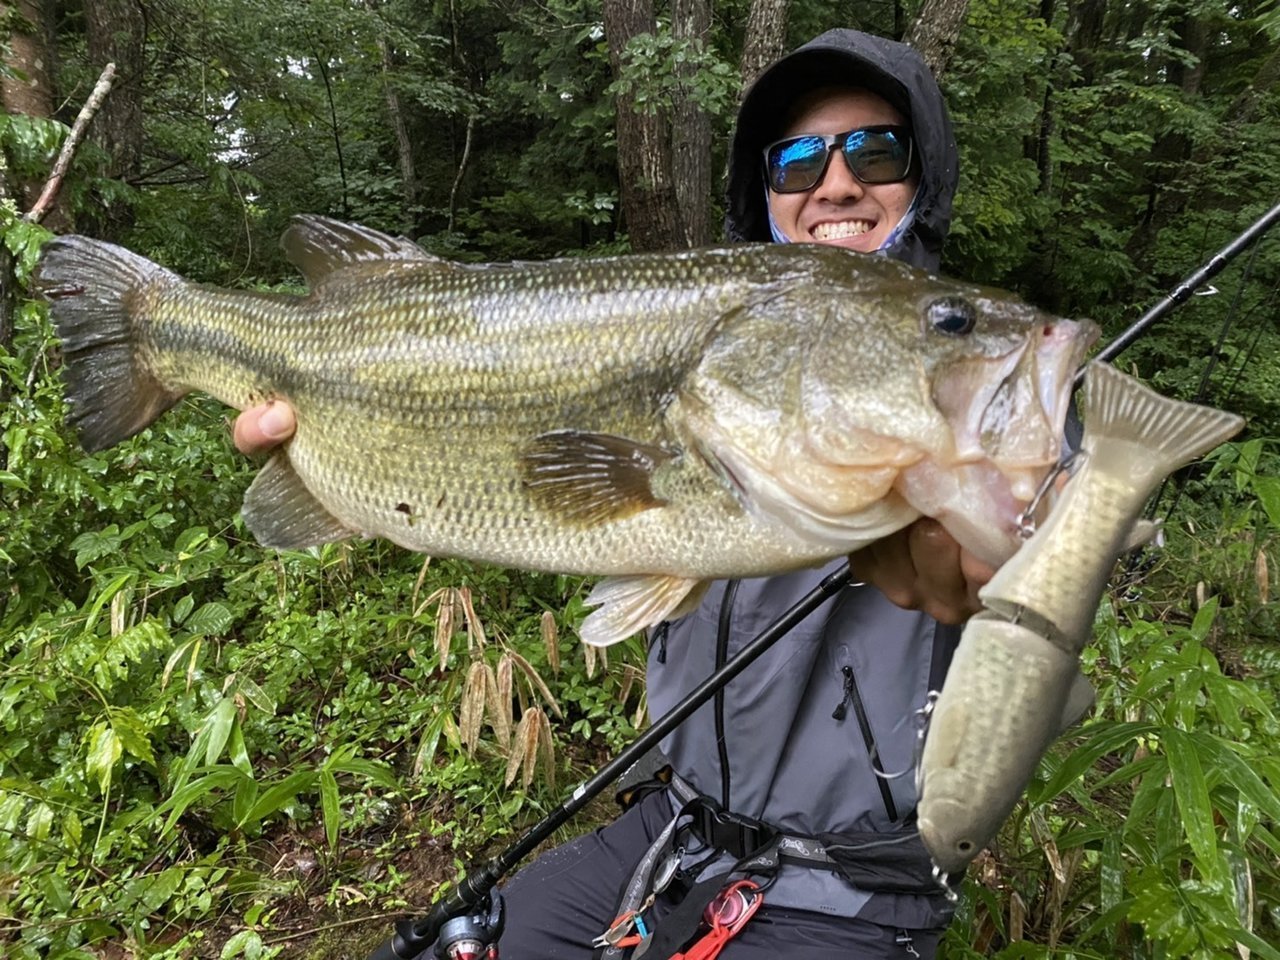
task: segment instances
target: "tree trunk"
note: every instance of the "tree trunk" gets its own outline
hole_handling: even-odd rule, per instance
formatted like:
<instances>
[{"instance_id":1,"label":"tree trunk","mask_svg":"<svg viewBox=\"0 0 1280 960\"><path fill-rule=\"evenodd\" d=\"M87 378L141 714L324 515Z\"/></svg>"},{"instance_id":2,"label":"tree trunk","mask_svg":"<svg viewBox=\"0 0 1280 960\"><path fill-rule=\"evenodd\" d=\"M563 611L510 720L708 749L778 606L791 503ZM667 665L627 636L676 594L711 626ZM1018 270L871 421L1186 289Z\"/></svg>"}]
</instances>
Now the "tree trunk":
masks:
<instances>
[{"instance_id":1,"label":"tree trunk","mask_svg":"<svg viewBox=\"0 0 1280 960\"><path fill-rule=\"evenodd\" d=\"M687 60L676 69L681 81L672 112L672 168L683 246L698 247L708 245L711 239L709 202L711 191L711 122L703 108L690 93L697 69L696 64ZM706 51L710 40L710 0L673 0L673 35L677 41L695 41L700 51Z\"/></svg>"},{"instance_id":2,"label":"tree trunk","mask_svg":"<svg viewBox=\"0 0 1280 960\"><path fill-rule=\"evenodd\" d=\"M390 44L379 28L377 42L381 60L383 89L389 117L394 132L402 184L401 189L402 196L401 227L406 233L410 232L415 220L413 211L417 203L417 180L411 141L399 97L394 85L395 58ZM376 19L377 0L366 0L366 7Z\"/></svg>"},{"instance_id":3,"label":"tree trunk","mask_svg":"<svg viewBox=\"0 0 1280 960\"><path fill-rule=\"evenodd\" d=\"M1154 143L1144 171L1147 182L1147 205L1145 214L1129 239L1126 250L1137 264L1146 265L1159 232L1183 213L1190 195L1187 188L1199 191L1201 184L1179 183L1191 153L1191 142L1187 135L1178 129L1170 129L1161 134ZM1189 55L1189 64L1179 57L1170 57L1165 67L1169 85L1179 87L1187 103L1198 99L1208 32L1205 21L1187 7L1175 22L1174 33L1179 47Z\"/></svg>"},{"instance_id":4,"label":"tree trunk","mask_svg":"<svg viewBox=\"0 0 1280 960\"><path fill-rule=\"evenodd\" d=\"M783 55L785 47L789 0L753 0L749 13L740 67L743 94L747 90L763 70Z\"/></svg>"},{"instance_id":5,"label":"tree trunk","mask_svg":"<svg viewBox=\"0 0 1280 960\"><path fill-rule=\"evenodd\" d=\"M0 69L0 103L5 113L47 119L53 116L55 101L52 81L50 10L47 3L36 0L21 0L11 4L0 3L0 16L15 24L8 35L8 47L4 57L4 69ZM15 177L11 171L5 171L8 176L6 196L12 197L22 211L29 209L36 200L42 185L40 180L24 182ZM51 213L47 224L56 231L68 223L64 206L58 205Z\"/></svg>"},{"instance_id":6,"label":"tree trunk","mask_svg":"<svg viewBox=\"0 0 1280 960\"><path fill-rule=\"evenodd\" d=\"M950 60L967 13L968 0L924 0L918 16L908 32L905 41L919 52L934 74L935 78L941 78Z\"/></svg>"},{"instance_id":7,"label":"tree trunk","mask_svg":"<svg viewBox=\"0 0 1280 960\"><path fill-rule=\"evenodd\" d=\"M145 10L137 0L85 0L84 7L89 61L97 70L110 61L116 63L118 80L93 124L94 137L111 159L107 176L129 183L141 174L143 149L143 121L142 108L146 27ZM125 202L116 201L102 204L99 210L89 216L95 221L91 231L106 239L118 239L133 222L132 207Z\"/></svg>"},{"instance_id":8,"label":"tree trunk","mask_svg":"<svg viewBox=\"0 0 1280 960\"><path fill-rule=\"evenodd\" d=\"M1098 54L1102 41L1106 10L1106 0L1081 0L1081 2L1069 4L1068 11L1069 20L1068 33L1070 38L1069 49L1080 70L1080 86L1092 86L1096 75Z\"/></svg>"},{"instance_id":9,"label":"tree trunk","mask_svg":"<svg viewBox=\"0 0 1280 960\"><path fill-rule=\"evenodd\" d=\"M1039 176L1039 192L1043 197L1051 194L1054 171L1051 153L1051 146L1056 127L1056 108L1053 93L1062 76L1063 55L1060 48L1054 51L1044 78L1044 87L1038 131L1030 157L1035 160ZM1054 17L1056 0L1040 0L1039 18L1046 27L1051 27Z\"/></svg>"},{"instance_id":10,"label":"tree trunk","mask_svg":"<svg viewBox=\"0 0 1280 960\"><path fill-rule=\"evenodd\" d=\"M669 119L665 110L636 110L634 95L618 94L616 106L617 156L621 206L633 250L654 251L680 248L684 244L676 207L676 196L671 169ZM603 0L603 21L614 78L621 76L625 46L634 36L656 32L656 21L651 0Z\"/></svg>"}]
</instances>

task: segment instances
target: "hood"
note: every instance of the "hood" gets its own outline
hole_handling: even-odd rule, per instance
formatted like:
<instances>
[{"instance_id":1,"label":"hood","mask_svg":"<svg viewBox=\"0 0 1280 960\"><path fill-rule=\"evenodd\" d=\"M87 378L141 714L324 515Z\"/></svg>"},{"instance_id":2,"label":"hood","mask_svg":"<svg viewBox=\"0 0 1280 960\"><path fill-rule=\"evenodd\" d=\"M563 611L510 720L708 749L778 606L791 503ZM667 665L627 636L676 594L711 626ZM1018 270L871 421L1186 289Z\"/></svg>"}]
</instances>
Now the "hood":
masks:
<instances>
[{"instance_id":1,"label":"hood","mask_svg":"<svg viewBox=\"0 0 1280 960\"><path fill-rule=\"evenodd\" d=\"M943 97L927 65L913 47L850 29L835 29L824 33L772 65L755 82L742 101L730 153L725 225L726 237L734 242L771 240L767 216L762 150L781 135L783 125L796 98L818 87L844 84L863 87L881 96L909 118L922 167L915 222L885 253L897 259L935 271L939 267L943 242L950 226L952 206L958 175L957 147Z\"/></svg>"}]
</instances>

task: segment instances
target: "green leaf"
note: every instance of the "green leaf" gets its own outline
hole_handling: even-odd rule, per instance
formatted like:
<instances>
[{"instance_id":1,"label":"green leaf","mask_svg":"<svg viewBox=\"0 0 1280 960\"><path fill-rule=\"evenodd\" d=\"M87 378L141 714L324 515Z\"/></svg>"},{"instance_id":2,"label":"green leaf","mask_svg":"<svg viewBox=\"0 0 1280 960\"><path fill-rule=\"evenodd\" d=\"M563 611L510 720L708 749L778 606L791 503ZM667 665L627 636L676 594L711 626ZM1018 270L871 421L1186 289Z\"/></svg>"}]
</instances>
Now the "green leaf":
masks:
<instances>
[{"instance_id":1,"label":"green leaf","mask_svg":"<svg viewBox=\"0 0 1280 960\"><path fill-rule=\"evenodd\" d=\"M236 707L232 697L224 696L211 713L207 721L208 739L205 754L205 763L211 766L215 764L221 755L236 721Z\"/></svg>"},{"instance_id":2,"label":"green leaf","mask_svg":"<svg viewBox=\"0 0 1280 960\"><path fill-rule=\"evenodd\" d=\"M179 867L170 867L157 875L144 878L140 901L145 913L156 913L170 901L181 885L185 870Z\"/></svg>"},{"instance_id":3,"label":"green leaf","mask_svg":"<svg viewBox=\"0 0 1280 960\"><path fill-rule=\"evenodd\" d=\"M248 823L257 823L277 812L294 800L298 794L311 788L315 781L317 774L316 770L301 770L293 773L261 794L247 816L237 821L242 826Z\"/></svg>"},{"instance_id":4,"label":"green leaf","mask_svg":"<svg viewBox=\"0 0 1280 960\"><path fill-rule=\"evenodd\" d=\"M247 701L263 713L274 717L276 710L276 704L274 699L254 681L250 677L243 675L237 675L236 689Z\"/></svg>"},{"instance_id":5,"label":"green leaf","mask_svg":"<svg viewBox=\"0 0 1280 960\"><path fill-rule=\"evenodd\" d=\"M237 784L233 799L232 815L237 823L244 823L252 810L258 798L259 790L257 782L249 777L245 777Z\"/></svg>"},{"instance_id":6,"label":"green leaf","mask_svg":"<svg viewBox=\"0 0 1280 960\"><path fill-rule=\"evenodd\" d=\"M98 722L91 727L88 734L88 751L86 759L86 771L91 780L95 780L103 794L107 793L110 787L114 765L122 757L122 742L113 728L107 722Z\"/></svg>"},{"instance_id":7,"label":"green leaf","mask_svg":"<svg viewBox=\"0 0 1280 960\"><path fill-rule=\"evenodd\" d=\"M194 608L195 598L189 594L179 599L174 606L172 614L173 620L178 624L182 624Z\"/></svg>"},{"instance_id":8,"label":"green leaf","mask_svg":"<svg viewBox=\"0 0 1280 960\"><path fill-rule=\"evenodd\" d=\"M335 776L331 771L322 769L319 773L319 784L323 817L327 841L331 851L336 849L338 835L340 824L340 811L338 786Z\"/></svg>"},{"instance_id":9,"label":"green leaf","mask_svg":"<svg viewBox=\"0 0 1280 960\"><path fill-rule=\"evenodd\" d=\"M46 803L41 802L35 805L28 818L26 828L26 835L30 838L37 841L43 841L48 838L54 818L54 810Z\"/></svg>"},{"instance_id":10,"label":"green leaf","mask_svg":"<svg viewBox=\"0 0 1280 960\"><path fill-rule=\"evenodd\" d=\"M1082 732L1086 739L1062 763L1040 790L1037 797L1039 802L1047 802L1060 794L1096 763L1099 758L1121 748L1139 737L1148 735L1159 728L1155 724L1100 721L1083 727Z\"/></svg>"},{"instance_id":11,"label":"green leaf","mask_svg":"<svg viewBox=\"0 0 1280 960\"><path fill-rule=\"evenodd\" d=\"M241 772L228 765L220 765L213 768L199 768L204 775L192 781L173 793L171 797L155 810L154 817L170 812L170 814L161 832L167 833L189 806L197 800L237 784L245 778Z\"/></svg>"},{"instance_id":12,"label":"green leaf","mask_svg":"<svg viewBox=\"0 0 1280 960\"><path fill-rule=\"evenodd\" d=\"M183 627L195 636L207 636L225 633L230 626L234 619L229 609L222 603L214 601L204 604L198 609L183 623Z\"/></svg>"},{"instance_id":13,"label":"green leaf","mask_svg":"<svg viewBox=\"0 0 1280 960\"><path fill-rule=\"evenodd\" d=\"M72 853L78 853L83 837L83 828L81 820L74 810L69 810L63 815L62 824L63 845Z\"/></svg>"},{"instance_id":14,"label":"green leaf","mask_svg":"<svg viewBox=\"0 0 1280 960\"><path fill-rule=\"evenodd\" d=\"M246 960L257 960L262 956L264 947L259 933L250 929L238 932L228 939L219 956L219 960L234 960L238 957L242 957Z\"/></svg>"},{"instance_id":15,"label":"green leaf","mask_svg":"<svg viewBox=\"0 0 1280 960\"><path fill-rule=\"evenodd\" d=\"M1175 795L1186 835L1201 870L1207 876L1215 876L1220 872L1217 839L1213 823L1213 810L1196 747L1196 738L1176 728L1168 727L1163 732L1164 748L1169 760L1169 768Z\"/></svg>"},{"instance_id":16,"label":"green leaf","mask_svg":"<svg viewBox=\"0 0 1280 960\"><path fill-rule=\"evenodd\" d=\"M347 758L325 765L326 769L348 773L363 777L388 790L395 790L399 787L394 775L386 764L374 761L352 758Z\"/></svg>"},{"instance_id":17,"label":"green leaf","mask_svg":"<svg viewBox=\"0 0 1280 960\"><path fill-rule=\"evenodd\" d=\"M1263 940L1251 931L1239 928L1233 935L1235 939L1245 946L1251 949L1254 955L1264 960L1280 960L1280 950Z\"/></svg>"},{"instance_id":18,"label":"green leaf","mask_svg":"<svg viewBox=\"0 0 1280 960\"><path fill-rule=\"evenodd\" d=\"M1190 629L1191 636L1198 642L1202 642L1208 635L1219 608L1219 601L1217 596L1209 598L1203 606L1197 611Z\"/></svg>"},{"instance_id":19,"label":"green leaf","mask_svg":"<svg viewBox=\"0 0 1280 960\"><path fill-rule=\"evenodd\" d=\"M178 646L168 658L162 676L162 688L168 686L173 672L183 657L189 654L186 672L187 686L188 690L194 677L196 659L200 652L203 641L196 637L188 640Z\"/></svg>"},{"instance_id":20,"label":"green leaf","mask_svg":"<svg viewBox=\"0 0 1280 960\"><path fill-rule=\"evenodd\" d=\"M228 743L228 757L232 764L248 776L253 777L252 764L245 745L242 729L240 723L235 723L232 727Z\"/></svg>"},{"instance_id":21,"label":"green leaf","mask_svg":"<svg viewBox=\"0 0 1280 960\"><path fill-rule=\"evenodd\" d=\"M109 714L109 721L113 730L118 736L123 747L130 755L154 766L156 762L149 737L150 729L132 707L113 708Z\"/></svg>"},{"instance_id":22,"label":"green leaf","mask_svg":"<svg viewBox=\"0 0 1280 960\"><path fill-rule=\"evenodd\" d=\"M1252 483L1253 488L1271 524L1275 528L1280 529L1280 477L1259 476L1253 478Z\"/></svg>"}]
</instances>

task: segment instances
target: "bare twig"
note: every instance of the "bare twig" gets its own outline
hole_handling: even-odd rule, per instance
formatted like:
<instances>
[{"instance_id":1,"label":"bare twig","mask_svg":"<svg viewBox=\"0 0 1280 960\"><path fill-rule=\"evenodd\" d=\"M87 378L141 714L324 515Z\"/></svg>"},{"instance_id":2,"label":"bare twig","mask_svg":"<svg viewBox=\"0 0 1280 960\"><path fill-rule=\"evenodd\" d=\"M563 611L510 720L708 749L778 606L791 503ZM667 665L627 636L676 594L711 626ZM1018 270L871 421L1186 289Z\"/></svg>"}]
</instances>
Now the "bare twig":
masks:
<instances>
[{"instance_id":1,"label":"bare twig","mask_svg":"<svg viewBox=\"0 0 1280 960\"><path fill-rule=\"evenodd\" d=\"M74 153L83 138L89 124L110 91L115 75L115 64L108 62L92 92L81 109L68 136L64 142L51 174L35 204L23 217L26 222L38 223L49 210L73 159Z\"/></svg>"},{"instance_id":2,"label":"bare twig","mask_svg":"<svg viewBox=\"0 0 1280 960\"><path fill-rule=\"evenodd\" d=\"M301 928L294 933L286 934L264 941L265 947L287 942L301 937L310 936L333 929L370 922L395 918L399 919L405 917L405 910L395 912L376 914L344 920L313 927Z\"/></svg>"}]
</instances>

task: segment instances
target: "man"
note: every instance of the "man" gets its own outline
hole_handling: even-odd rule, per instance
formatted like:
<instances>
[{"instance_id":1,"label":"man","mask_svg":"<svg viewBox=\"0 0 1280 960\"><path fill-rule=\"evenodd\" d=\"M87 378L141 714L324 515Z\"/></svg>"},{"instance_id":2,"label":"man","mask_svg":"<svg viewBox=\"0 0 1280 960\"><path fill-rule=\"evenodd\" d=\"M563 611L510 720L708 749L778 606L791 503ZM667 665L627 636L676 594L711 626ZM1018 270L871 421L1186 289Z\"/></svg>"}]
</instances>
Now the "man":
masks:
<instances>
[{"instance_id":1,"label":"man","mask_svg":"<svg viewBox=\"0 0 1280 960\"><path fill-rule=\"evenodd\" d=\"M513 877L505 889L508 916L500 947L505 960L587 959L605 948L593 944L624 909L643 907L625 930L632 938L657 929L656 942L702 937L702 902L742 877L765 887L763 904L717 955L732 960L758 960L794 953L810 960L932 956L950 912L913 837L915 712L940 684L957 633L938 624L958 624L977 610L976 590L993 572L967 554L933 521L923 520L853 556L854 573L868 582L842 591L792 631L663 743L674 781L643 793L617 822L550 852ZM853 31L835 29L767 69L742 103L731 151L726 229L733 241L825 242L937 269L957 179L957 152L941 95L924 62L907 46ZM647 691L652 715L661 715L835 568L714 585L696 613L653 631ZM236 423L236 444L248 453L288 438L294 425L287 406L275 404L245 412ZM733 869L771 843L775 832L813 841L817 856ZM750 903L752 889L716 901L724 908Z\"/></svg>"}]
</instances>

